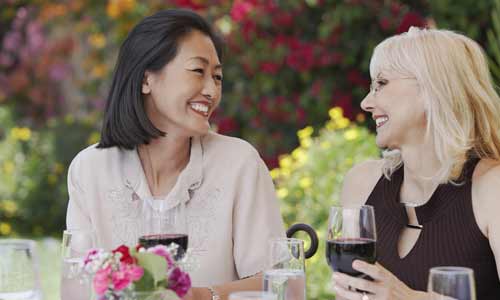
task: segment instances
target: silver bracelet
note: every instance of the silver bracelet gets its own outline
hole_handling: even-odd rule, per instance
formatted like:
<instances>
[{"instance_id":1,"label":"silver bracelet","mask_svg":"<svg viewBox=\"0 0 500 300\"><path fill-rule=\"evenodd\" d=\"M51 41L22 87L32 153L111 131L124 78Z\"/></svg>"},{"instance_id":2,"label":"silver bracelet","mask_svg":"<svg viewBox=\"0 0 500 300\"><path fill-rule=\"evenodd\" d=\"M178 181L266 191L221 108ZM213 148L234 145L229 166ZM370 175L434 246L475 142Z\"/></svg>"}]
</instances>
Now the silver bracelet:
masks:
<instances>
[{"instance_id":1,"label":"silver bracelet","mask_svg":"<svg viewBox=\"0 0 500 300\"><path fill-rule=\"evenodd\" d=\"M207 287L208 291L209 290L211 294L211 300L219 300L221 299L218 293L211 287Z\"/></svg>"}]
</instances>

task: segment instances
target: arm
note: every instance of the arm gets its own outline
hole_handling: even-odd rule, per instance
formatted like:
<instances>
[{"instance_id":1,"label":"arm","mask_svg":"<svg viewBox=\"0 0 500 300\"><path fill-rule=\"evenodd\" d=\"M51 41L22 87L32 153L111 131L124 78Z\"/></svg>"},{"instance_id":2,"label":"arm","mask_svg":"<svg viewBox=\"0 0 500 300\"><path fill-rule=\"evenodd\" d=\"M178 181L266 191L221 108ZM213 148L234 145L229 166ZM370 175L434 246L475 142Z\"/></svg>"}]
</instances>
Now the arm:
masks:
<instances>
[{"instance_id":1,"label":"arm","mask_svg":"<svg viewBox=\"0 0 500 300\"><path fill-rule=\"evenodd\" d=\"M72 162L68 170L67 184L68 188L69 199L67 211L66 222L67 229L75 229L90 228L92 227L91 220L84 202L85 194L84 188L82 186L80 181L81 177L79 173L81 161L78 155Z\"/></svg>"},{"instance_id":2,"label":"arm","mask_svg":"<svg viewBox=\"0 0 500 300\"><path fill-rule=\"evenodd\" d=\"M487 170L473 178L473 201L474 215L479 226L489 241L493 253L495 257L497 272L500 279L500 218L498 218L498 211L500 211L500 200L498 195L500 195L500 162L490 161L485 163Z\"/></svg>"}]
</instances>

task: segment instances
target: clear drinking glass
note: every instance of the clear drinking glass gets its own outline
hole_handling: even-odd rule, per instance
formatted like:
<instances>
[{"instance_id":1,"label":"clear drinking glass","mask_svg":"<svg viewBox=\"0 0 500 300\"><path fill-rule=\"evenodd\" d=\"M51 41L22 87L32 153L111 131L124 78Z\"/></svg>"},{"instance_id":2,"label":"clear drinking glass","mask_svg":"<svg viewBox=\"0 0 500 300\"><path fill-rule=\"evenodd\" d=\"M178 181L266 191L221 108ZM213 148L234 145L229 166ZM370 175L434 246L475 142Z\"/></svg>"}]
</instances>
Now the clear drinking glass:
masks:
<instances>
[{"instance_id":1,"label":"clear drinking glass","mask_svg":"<svg viewBox=\"0 0 500 300\"><path fill-rule=\"evenodd\" d=\"M92 294L90 274L87 274L83 269L84 258L89 250L97 246L95 231L92 229L70 229L63 232L62 246L61 285L61 300L86 300L91 299Z\"/></svg>"},{"instance_id":2,"label":"clear drinking glass","mask_svg":"<svg viewBox=\"0 0 500 300\"><path fill-rule=\"evenodd\" d=\"M449 300L453 299L458 300L476 300L476 295L474 277L472 269L463 267L449 267L446 266L442 267L432 267L429 273L428 290L432 295L432 300Z\"/></svg>"},{"instance_id":3,"label":"clear drinking glass","mask_svg":"<svg viewBox=\"0 0 500 300\"><path fill-rule=\"evenodd\" d=\"M42 300L42 295L40 286L39 267L39 262L35 242L30 240L11 239L0 240L0 299L5 300Z\"/></svg>"},{"instance_id":4,"label":"clear drinking glass","mask_svg":"<svg viewBox=\"0 0 500 300\"><path fill-rule=\"evenodd\" d=\"M305 260L304 251L304 243L301 239L285 238L280 238L270 240L270 257L271 269L264 272L263 281L264 291L276 295L278 300L306 300L306 294Z\"/></svg>"},{"instance_id":5,"label":"clear drinking glass","mask_svg":"<svg viewBox=\"0 0 500 300\"><path fill-rule=\"evenodd\" d=\"M277 300L277 296L273 294L267 292L257 291L242 291L238 292L234 292L229 295L229 300Z\"/></svg>"},{"instance_id":6,"label":"clear drinking glass","mask_svg":"<svg viewBox=\"0 0 500 300\"><path fill-rule=\"evenodd\" d=\"M166 200L153 197L145 199L142 209L142 214L143 226L141 235L138 242L143 246L147 248L160 244L168 246L169 244L174 243L179 246L178 253L180 258L188 250L188 237L187 214L186 204L181 202L171 207Z\"/></svg>"},{"instance_id":7,"label":"clear drinking glass","mask_svg":"<svg viewBox=\"0 0 500 300\"><path fill-rule=\"evenodd\" d=\"M335 206L331 208L330 212L326 248L326 258L329 265L333 271L341 272L353 276L363 277L364 275L351 267L354 260L362 260L371 263L376 263L376 232L374 210L372 206L364 205L355 207L345 207Z\"/></svg>"}]
</instances>

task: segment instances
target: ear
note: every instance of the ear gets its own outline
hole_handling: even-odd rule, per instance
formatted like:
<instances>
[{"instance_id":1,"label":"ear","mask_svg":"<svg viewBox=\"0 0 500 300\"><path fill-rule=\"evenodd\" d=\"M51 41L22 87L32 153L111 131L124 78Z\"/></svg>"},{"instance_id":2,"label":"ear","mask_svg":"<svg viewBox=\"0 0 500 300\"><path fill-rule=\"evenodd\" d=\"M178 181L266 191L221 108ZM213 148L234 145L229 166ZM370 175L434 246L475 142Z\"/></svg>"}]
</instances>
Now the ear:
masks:
<instances>
[{"instance_id":1,"label":"ear","mask_svg":"<svg viewBox=\"0 0 500 300\"><path fill-rule=\"evenodd\" d=\"M150 71L146 71L143 78L142 85L142 94L150 94L151 92L151 90L152 74Z\"/></svg>"}]
</instances>

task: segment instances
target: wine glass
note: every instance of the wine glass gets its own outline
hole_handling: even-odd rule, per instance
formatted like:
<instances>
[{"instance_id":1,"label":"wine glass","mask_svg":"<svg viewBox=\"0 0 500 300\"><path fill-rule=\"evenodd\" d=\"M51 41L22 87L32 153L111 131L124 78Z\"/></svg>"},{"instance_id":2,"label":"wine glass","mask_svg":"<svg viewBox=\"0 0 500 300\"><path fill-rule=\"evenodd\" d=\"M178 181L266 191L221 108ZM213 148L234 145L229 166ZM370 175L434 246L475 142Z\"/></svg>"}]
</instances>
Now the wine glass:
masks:
<instances>
[{"instance_id":1,"label":"wine glass","mask_svg":"<svg viewBox=\"0 0 500 300\"><path fill-rule=\"evenodd\" d=\"M449 267L446 266L442 267L432 267L429 273L428 290L432 295L432 300L476 300L476 295L474 277L472 269L463 267Z\"/></svg>"},{"instance_id":2,"label":"wine glass","mask_svg":"<svg viewBox=\"0 0 500 300\"><path fill-rule=\"evenodd\" d=\"M42 295L40 286L39 269L39 262L35 242L31 240L11 239L0 240L0 299L15 299L38 300L42 299Z\"/></svg>"},{"instance_id":3,"label":"wine glass","mask_svg":"<svg viewBox=\"0 0 500 300\"><path fill-rule=\"evenodd\" d=\"M174 243L179 246L177 254L177 258L181 258L188 249L188 237L187 214L187 210L185 202L181 201L178 204L171 207L168 202L164 199L153 197L149 197L144 199L144 204L142 208L142 216L143 224L142 233L138 241L143 247L148 248L159 244L167 246Z\"/></svg>"},{"instance_id":4,"label":"wine glass","mask_svg":"<svg viewBox=\"0 0 500 300\"><path fill-rule=\"evenodd\" d=\"M352 264L354 260L361 260L372 264L376 262L376 231L374 213L373 207L368 205L363 206L345 207L335 206L331 208L330 212L326 248L326 258L329 265L333 271L345 273L351 276L359 277L370 278L362 273L357 271L352 268Z\"/></svg>"},{"instance_id":5,"label":"wine glass","mask_svg":"<svg viewBox=\"0 0 500 300\"><path fill-rule=\"evenodd\" d=\"M96 247L96 237L94 229L69 229L63 231L62 246L61 287L61 299L66 300L75 299L87 300L91 298L92 290L91 291L90 276L84 270L83 266L85 257L89 250Z\"/></svg>"},{"instance_id":6,"label":"wine glass","mask_svg":"<svg viewBox=\"0 0 500 300\"><path fill-rule=\"evenodd\" d=\"M237 292L234 292L230 294L228 299L231 300L277 300L277 299L276 295L267 292L257 291L241 291Z\"/></svg>"},{"instance_id":7,"label":"wine glass","mask_svg":"<svg viewBox=\"0 0 500 300\"><path fill-rule=\"evenodd\" d=\"M270 259L271 269L264 272L263 281L264 291L276 295L278 300L306 300L306 294L305 260L304 249L304 243L301 239L287 238L277 238L270 241Z\"/></svg>"}]
</instances>

